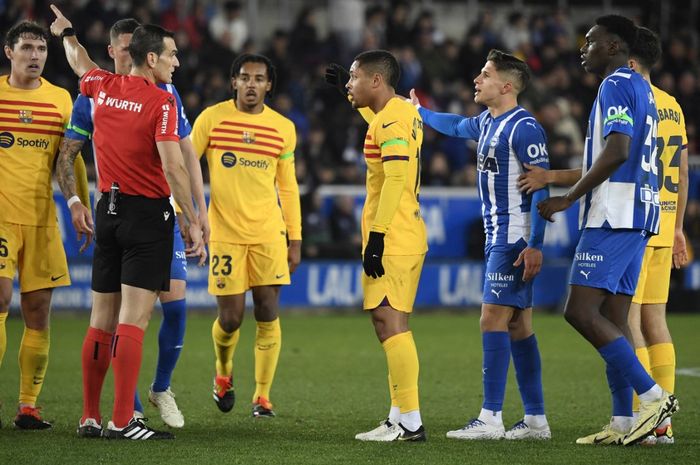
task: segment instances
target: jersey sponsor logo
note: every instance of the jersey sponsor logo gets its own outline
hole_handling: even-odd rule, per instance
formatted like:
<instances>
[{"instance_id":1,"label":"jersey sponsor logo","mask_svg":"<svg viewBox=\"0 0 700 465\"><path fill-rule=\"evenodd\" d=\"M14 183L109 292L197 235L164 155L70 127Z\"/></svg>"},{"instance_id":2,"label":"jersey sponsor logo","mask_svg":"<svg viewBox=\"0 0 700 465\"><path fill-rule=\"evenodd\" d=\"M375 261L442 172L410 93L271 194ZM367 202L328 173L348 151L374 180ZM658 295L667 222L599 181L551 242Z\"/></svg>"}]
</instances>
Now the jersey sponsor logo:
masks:
<instances>
[{"instance_id":1,"label":"jersey sponsor logo","mask_svg":"<svg viewBox=\"0 0 700 465\"><path fill-rule=\"evenodd\" d=\"M631 116L627 114L629 109L627 106L623 107L619 105L617 106L612 106L607 109L607 116L604 121L605 125L616 123L624 125L633 125L634 122Z\"/></svg>"},{"instance_id":2,"label":"jersey sponsor logo","mask_svg":"<svg viewBox=\"0 0 700 465\"><path fill-rule=\"evenodd\" d=\"M168 121L169 119L170 105L166 104L165 104L163 105L162 106L162 111L161 130L161 134L166 134L167 132Z\"/></svg>"},{"instance_id":3,"label":"jersey sponsor logo","mask_svg":"<svg viewBox=\"0 0 700 465\"><path fill-rule=\"evenodd\" d=\"M175 258L179 260L186 260L186 253L183 251L176 251L175 254Z\"/></svg>"},{"instance_id":4,"label":"jersey sponsor logo","mask_svg":"<svg viewBox=\"0 0 700 465\"><path fill-rule=\"evenodd\" d=\"M528 156L532 159L536 159L542 156L548 156L547 147L546 149L546 144L542 143L538 143L536 144L530 144L527 148L527 152Z\"/></svg>"},{"instance_id":5,"label":"jersey sponsor logo","mask_svg":"<svg viewBox=\"0 0 700 465\"><path fill-rule=\"evenodd\" d=\"M495 174L499 174L499 168L495 153L491 155L484 155L481 153L479 153L478 158L478 171L483 172L491 172Z\"/></svg>"},{"instance_id":6,"label":"jersey sponsor logo","mask_svg":"<svg viewBox=\"0 0 700 465\"><path fill-rule=\"evenodd\" d=\"M18 115L19 121L26 124L29 124L33 122L32 110L19 110Z\"/></svg>"},{"instance_id":7,"label":"jersey sponsor logo","mask_svg":"<svg viewBox=\"0 0 700 465\"><path fill-rule=\"evenodd\" d=\"M129 111L138 113L142 112L143 104L129 100L112 97L107 96L105 92L99 92L97 101L98 105L103 105L117 109Z\"/></svg>"},{"instance_id":8,"label":"jersey sponsor logo","mask_svg":"<svg viewBox=\"0 0 700 465\"><path fill-rule=\"evenodd\" d=\"M515 276L511 274L505 274L498 272L488 272L487 274L486 272L486 277L489 281L504 282L514 282L515 280Z\"/></svg>"},{"instance_id":9,"label":"jersey sponsor logo","mask_svg":"<svg viewBox=\"0 0 700 465\"><path fill-rule=\"evenodd\" d=\"M91 75L93 76L88 76L83 78L83 82L87 83L88 82L95 81L99 81L103 80L103 76L99 75Z\"/></svg>"},{"instance_id":10,"label":"jersey sponsor logo","mask_svg":"<svg viewBox=\"0 0 700 465\"><path fill-rule=\"evenodd\" d=\"M601 254L593 254L586 252L576 252L574 258L576 261L595 262L604 262L604 256Z\"/></svg>"},{"instance_id":11,"label":"jersey sponsor logo","mask_svg":"<svg viewBox=\"0 0 700 465\"><path fill-rule=\"evenodd\" d=\"M243 157L237 156L231 152L226 152L222 154L221 161L222 165L227 168L231 168L238 165L244 168L252 168L266 170L270 167L270 162L263 160L251 160Z\"/></svg>"},{"instance_id":12,"label":"jersey sponsor logo","mask_svg":"<svg viewBox=\"0 0 700 465\"><path fill-rule=\"evenodd\" d=\"M255 134L254 132L250 131L243 131L242 135L242 139L244 143L250 144L254 143L256 139Z\"/></svg>"},{"instance_id":13,"label":"jersey sponsor logo","mask_svg":"<svg viewBox=\"0 0 700 465\"><path fill-rule=\"evenodd\" d=\"M230 168L236 165L237 161L237 159L236 155L231 152L226 152L222 154L221 158L221 162L224 167L229 168Z\"/></svg>"},{"instance_id":14,"label":"jersey sponsor logo","mask_svg":"<svg viewBox=\"0 0 700 465\"><path fill-rule=\"evenodd\" d=\"M3 148L11 148L15 141L15 139L12 133L8 132L4 132L0 133L0 147Z\"/></svg>"},{"instance_id":15,"label":"jersey sponsor logo","mask_svg":"<svg viewBox=\"0 0 700 465\"><path fill-rule=\"evenodd\" d=\"M29 139L22 137L15 138L12 133L8 132L2 132L0 135L0 148L8 148L12 147L15 143L22 148L36 148L45 150L48 149L50 142L48 139L43 138Z\"/></svg>"}]
</instances>

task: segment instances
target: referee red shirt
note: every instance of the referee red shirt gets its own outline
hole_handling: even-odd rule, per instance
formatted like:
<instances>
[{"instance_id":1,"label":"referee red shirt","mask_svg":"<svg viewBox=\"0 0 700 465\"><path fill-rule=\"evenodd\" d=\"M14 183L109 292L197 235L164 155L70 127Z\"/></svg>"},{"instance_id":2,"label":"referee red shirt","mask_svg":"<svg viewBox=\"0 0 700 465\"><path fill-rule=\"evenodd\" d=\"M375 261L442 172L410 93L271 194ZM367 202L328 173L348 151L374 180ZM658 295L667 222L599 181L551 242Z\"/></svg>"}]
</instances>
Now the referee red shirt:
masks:
<instances>
[{"instance_id":1,"label":"referee red shirt","mask_svg":"<svg viewBox=\"0 0 700 465\"><path fill-rule=\"evenodd\" d=\"M113 181L118 182L122 193L153 198L169 197L170 189L164 174L156 145L158 141L179 141L177 130L178 119L177 108L172 94L160 89L146 78L128 75L118 75L95 67L81 78L80 93L93 99L94 144L100 191L108 192Z\"/></svg>"}]
</instances>

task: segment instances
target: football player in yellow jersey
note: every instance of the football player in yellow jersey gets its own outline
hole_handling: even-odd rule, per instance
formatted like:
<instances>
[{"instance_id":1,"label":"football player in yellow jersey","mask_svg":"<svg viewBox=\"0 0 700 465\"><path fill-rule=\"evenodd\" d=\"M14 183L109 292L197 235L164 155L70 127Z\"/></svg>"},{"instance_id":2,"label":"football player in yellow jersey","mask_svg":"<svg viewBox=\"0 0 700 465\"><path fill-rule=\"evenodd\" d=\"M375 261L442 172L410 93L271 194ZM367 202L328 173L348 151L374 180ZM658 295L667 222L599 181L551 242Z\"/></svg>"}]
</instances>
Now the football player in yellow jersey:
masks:
<instances>
[{"instance_id":1,"label":"football player in yellow jersey","mask_svg":"<svg viewBox=\"0 0 700 465\"><path fill-rule=\"evenodd\" d=\"M680 106L671 95L652 85L652 89L659 116L657 147L661 217L659 234L651 238L646 246L638 284L631 305L628 319L637 356L658 384L667 392L675 392L675 351L665 318L666 304L668 300L671 267L679 268L687 264L688 258L683 230L683 222L688 190L687 138L684 117ZM655 33L646 28L639 27L637 41L631 52L630 67L651 83L650 70L661 57L661 44ZM643 444L672 444L674 441L670 417L658 426L655 433L643 440ZM634 413L639 411L639 400L635 394L633 407Z\"/></svg>"},{"instance_id":2,"label":"football player in yellow jersey","mask_svg":"<svg viewBox=\"0 0 700 465\"><path fill-rule=\"evenodd\" d=\"M56 155L71 113L72 101L67 91L53 85L41 77L47 57L48 32L36 23L24 21L7 31L4 48L5 56L10 60L11 68L9 76L0 76L0 158L2 162L0 173L0 365L6 349L6 330L5 325L13 290L12 284L15 273L19 271L20 305L25 327L19 351L20 381L19 408L14 423L20 429L48 429L52 425L41 418L36 402L42 387L47 367L50 342L49 327L49 314L53 287L70 285L67 262L56 217L56 210L53 198L52 177ZM77 157L74 165L79 183L79 196L84 205L89 205L88 188L84 163L81 157ZM81 250L92 240L89 235Z\"/></svg>"},{"instance_id":3,"label":"football player in yellow jersey","mask_svg":"<svg viewBox=\"0 0 700 465\"><path fill-rule=\"evenodd\" d=\"M231 411L235 401L233 385L233 358L245 309L245 292L251 288L257 325L255 345L255 372L256 388L253 398L253 417L273 417L270 391L281 347L281 332L278 314L280 286L290 284L290 276L301 260L301 216L299 192L295 175L294 156L296 141L295 126L291 121L264 104L264 98L273 91L275 80L274 68L268 58L261 55L242 54L232 63L231 74L233 98L207 108L199 115L193 127L192 138L196 153L206 155L210 173L211 193L209 217L211 227L210 250L209 292L217 297L218 313L212 331L216 361L216 373L213 398L221 412Z\"/></svg>"},{"instance_id":4,"label":"football player in yellow jersey","mask_svg":"<svg viewBox=\"0 0 700 465\"><path fill-rule=\"evenodd\" d=\"M382 49L359 53L351 66L346 88L354 108L365 110L361 113L368 119L368 113L373 113L364 142L364 151L367 167L366 189L367 193L362 215L363 257L363 269L364 309L370 312L377 337L382 344L387 357L391 405L389 417L373 430L355 435L356 439L364 441L424 441L426 437L419 410L418 380L419 367L417 351L409 324L424 258L427 251L427 236L418 201L420 186L420 151L423 138L423 123L415 107L394 92L401 71L394 56ZM327 79L332 85L342 84L336 75L335 81Z\"/></svg>"},{"instance_id":5,"label":"football player in yellow jersey","mask_svg":"<svg viewBox=\"0 0 700 465\"><path fill-rule=\"evenodd\" d=\"M682 228L688 187L687 142L683 113L674 98L651 85L659 116L657 147L661 217L659 234L651 238L646 247L636 291L631 304L628 319L635 350L641 363L651 374L655 382L666 391L674 393L675 375L675 353L665 317L665 309L669 291L670 271L672 266L678 268L688 263L688 256ZM631 51L629 66L650 82L650 70L661 57L661 47L658 37L647 28L639 27L636 42ZM528 166L529 171L520 176L518 183L520 189L529 193L548 183L571 186L581 178L581 169L559 170L545 170L532 166ZM644 444L673 443L673 435L669 418L660 424L654 436L643 439ZM635 394L633 410L639 409L639 401Z\"/></svg>"}]
</instances>

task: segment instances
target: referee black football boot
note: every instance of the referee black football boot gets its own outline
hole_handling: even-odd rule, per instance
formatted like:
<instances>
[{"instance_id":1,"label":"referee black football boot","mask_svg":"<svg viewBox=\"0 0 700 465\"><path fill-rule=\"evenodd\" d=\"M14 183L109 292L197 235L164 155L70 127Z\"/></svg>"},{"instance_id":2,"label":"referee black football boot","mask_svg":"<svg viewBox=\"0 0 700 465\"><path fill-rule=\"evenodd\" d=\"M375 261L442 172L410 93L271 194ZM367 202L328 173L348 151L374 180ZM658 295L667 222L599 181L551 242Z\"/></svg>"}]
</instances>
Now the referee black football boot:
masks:
<instances>
[{"instance_id":1,"label":"referee black football boot","mask_svg":"<svg viewBox=\"0 0 700 465\"><path fill-rule=\"evenodd\" d=\"M119 440L123 439L134 440L161 440L174 439L175 437L172 433L163 431L157 431L145 425L146 418L132 418L126 427L120 429L115 427L112 421L109 421L107 428L103 430L102 436L107 439L114 439Z\"/></svg>"},{"instance_id":2,"label":"referee black football boot","mask_svg":"<svg viewBox=\"0 0 700 465\"><path fill-rule=\"evenodd\" d=\"M231 411L235 403L235 392L232 383L232 376L220 376L216 375L214 382L213 393L213 398L220 411L226 413Z\"/></svg>"},{"instance_id":3,"label":"referee black football boot","mask_svg":"<svg viewBox=\"0 0 700 465\"><path fill-rule=\"evenodd\" d=\"M19 408L18 412L14 420L14 424L18 429L29 430L42 430L52 428L52 424L42 419L39 413L40 408L24 406Z\"/></svg>"},{"instance_id":4,"label":"referee black football boot","mask_svg":"<svg viewBox=\"0 0 700 465\"><path fill-rule=\"evenodd\" d=\"M86 418L84 422L79 421L79 425L76 432L79 437L86 438L100 438L102 435L103 429L101 425L93 418Z\"/></svg>"}]
</instances>

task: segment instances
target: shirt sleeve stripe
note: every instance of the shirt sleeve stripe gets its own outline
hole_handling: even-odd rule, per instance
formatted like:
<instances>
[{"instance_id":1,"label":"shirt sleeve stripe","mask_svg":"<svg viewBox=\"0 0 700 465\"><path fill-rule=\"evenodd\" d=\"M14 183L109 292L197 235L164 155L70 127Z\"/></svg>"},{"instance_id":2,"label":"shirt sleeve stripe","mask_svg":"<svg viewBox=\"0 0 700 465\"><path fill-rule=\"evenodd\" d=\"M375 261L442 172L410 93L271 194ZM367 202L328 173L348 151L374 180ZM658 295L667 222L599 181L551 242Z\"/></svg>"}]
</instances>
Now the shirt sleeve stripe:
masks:
<instances>
[{"instance_id":1,"label":"shirt sleeve stripe","mask_svg":"<svg viewBox=\"0 0 700 465\"><path fill-rule=\"evenodd\" d=\"M388 140L381 144L381 148L382 148L394 145L402 145L407 146L409 145L407 141L402 139L396 138Z\"/></svg>"},{"instance_id":2,"label":"shirt sleeve stripe","mask_svg":"<svg viewBox=\"0 0 700 465\"><path fill-rule=\"evenodd\" d=\"M293 158L294 154L294 152L290 152L288 153L287 153L280 155L279 160L284 160L289 158Z\"/></svg>"},{"instance_id":3,"label":"shirt sleeve stripe","mask_svg":"<svg viewBox=\"0 0 700 465\"><path fill-rule=\"evenodd\" d=\"M396 155L394 156L386 156L382 157L382 162L398 160L403 161L409 161L409 156L404 156Z\"/></svg>"}]
</instances>

